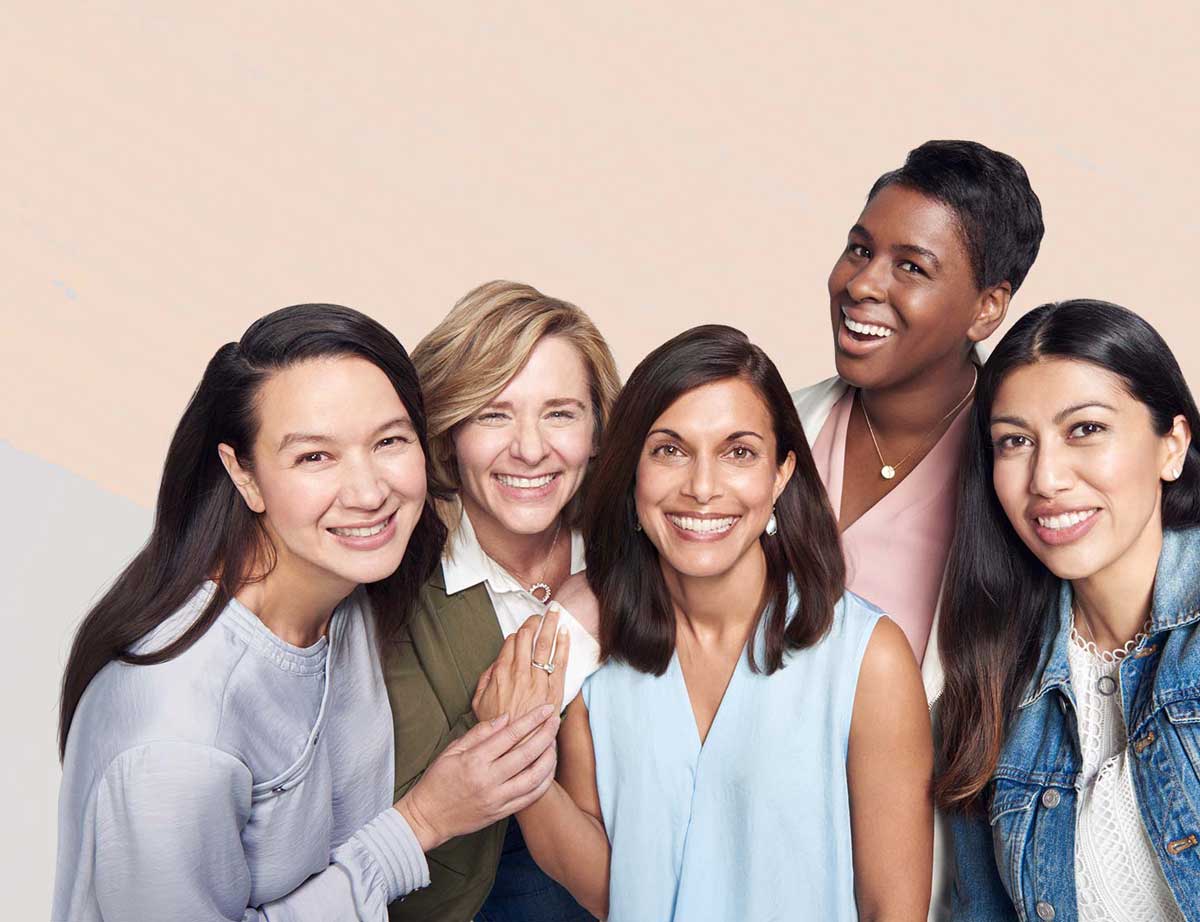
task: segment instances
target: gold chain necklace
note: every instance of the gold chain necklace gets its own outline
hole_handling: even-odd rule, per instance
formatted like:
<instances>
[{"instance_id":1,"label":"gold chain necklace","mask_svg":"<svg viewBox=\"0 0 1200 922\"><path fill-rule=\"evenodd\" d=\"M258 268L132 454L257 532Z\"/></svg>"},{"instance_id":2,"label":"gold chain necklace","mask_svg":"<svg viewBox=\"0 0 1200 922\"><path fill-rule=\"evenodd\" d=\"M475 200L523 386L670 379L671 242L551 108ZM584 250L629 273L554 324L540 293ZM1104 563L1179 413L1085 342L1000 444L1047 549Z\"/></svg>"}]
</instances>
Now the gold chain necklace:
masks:
<instances>
[{"instance_id":1,"label":"gold chain necklace","mask_svg":"<svg viewBox=\"0 0 1200 922\"><path fill-rule=\"evenodd\" d=\"M978 379L978 371L976 367L972 385L965 396L926 433L912 450L894 465L890 465L884 460L869 417L860 388L859 395L859 403L881 466L880 474L884 480L892 480L896 475L898 469L902 466L924 445L926 441L945 421L956 413L973 395Z\"/></svg>"}]
</instances>

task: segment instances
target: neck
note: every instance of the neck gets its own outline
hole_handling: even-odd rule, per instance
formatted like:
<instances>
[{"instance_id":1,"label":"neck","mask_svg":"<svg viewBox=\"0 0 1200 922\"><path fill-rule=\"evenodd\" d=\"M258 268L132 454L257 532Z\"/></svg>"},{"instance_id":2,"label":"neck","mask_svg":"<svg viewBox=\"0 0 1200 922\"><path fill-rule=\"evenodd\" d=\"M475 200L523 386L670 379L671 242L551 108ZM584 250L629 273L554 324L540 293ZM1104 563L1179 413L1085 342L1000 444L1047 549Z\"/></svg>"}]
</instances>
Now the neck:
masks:
<instances>
[{"instance_id":1,"label":"neck","mask_svg":"<svg viewBox=\"0 0 1200 922\"><path fill-rule=\"evenodd\" d=\"M551 557L556 549L565 542L569 548L570 535L562 535L561 514L544 530L528 534L514 532L504 529L490 516L481 511L465 495L462 501L464 514L468 516L478 542L485 554L519 579L529 582L541 580L552 567Z\"/></svg>"},{"instance_id":2,"label":"neck","mask_svg":"<svg viewBox=\"0 0 1200 922\"><path fill-rule=\"evenodd\" d=\"M239 602L255 614L270 631L286 643L302 648L311 646L326 634L334 609L356 586L345 581L331 578L329 574L294 565L281 553L275 567L262 579L246 584L234 594Z\"/></svg>"},{"instance_id":3,"label":"neck","mask_svg":"<svg viewBox=\"0 0 1200 922\"><path fill-rule=\"evenodd\" d=\"M1076 626L1087 629L1099 649L1106 650L1117 649L1137 635L1150 616L1155 578L1162 545L1162 531L1156 515L1133 546L1114 563L1088 577L1071 581L1075 607L1082 624Z\"/></svg>"},{"instance_id":4,"label":"neck","mask_svg":"<svg viewBox=\"0 0 1200 922\"><path fill-rule=\"evenodd\" d=\"M926 369L904 381L882 388L862 389L859 396L868 413L875 433L884 443L898 443L925 436L942 422L953 407L962 402L974 383L976 370L969 352L961 357L961 361L945 362L940 366Z\"/></svg>"},{"instance_id":5,"label":"neck","mask_svg":"<svg viewBox=\"0 0 1200 922\"><path fill-rule=\"evenodd\" d=\"M702 577L689 576L676 571L660 558L662 571L675 612L677 630L704 646L730 646L740 649L745 643L751 629L763 607L766 584L766 560L760 544L756 541L730 571L719 575Z\"/></svg>"}]
</instances>

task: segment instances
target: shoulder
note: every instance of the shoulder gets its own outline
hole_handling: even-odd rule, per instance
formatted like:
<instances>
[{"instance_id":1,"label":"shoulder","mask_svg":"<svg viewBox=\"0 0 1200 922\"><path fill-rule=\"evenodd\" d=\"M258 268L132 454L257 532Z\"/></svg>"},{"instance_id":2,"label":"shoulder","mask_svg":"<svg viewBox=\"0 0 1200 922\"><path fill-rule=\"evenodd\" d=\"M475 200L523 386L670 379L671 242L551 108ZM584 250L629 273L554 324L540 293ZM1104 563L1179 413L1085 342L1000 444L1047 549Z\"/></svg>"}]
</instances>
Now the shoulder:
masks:
<instances>
[{"instance_id":1,"label":"shoulder","mask_svg":"<svg viewBox=\"0 0 1200 922\"><path fill-rule=\"evenodd\" d=\"M811 418L816 415L827 415L831 407L846 390L848 386L845 381L836 375L792 392L791 396L803 424L810 425L815 421Z\"/></svg>"},{"instance_id":2,"label":"shoulder","mask_svg":"<svg viewBox=\"0 0 1200 922\"><path fill-rule=\"evenodd\" d=\"M885 614L878 606L849 590L845 590L842 596L835 605L831 634L843 636L851 641L865 643L880 620L886 618Z\"/></svg>"},{"instance_id":3,"label":"shoulder","mask_svg":"<svg viewBox=\"0 0 1200 922\"><path fill-rule=\"evenodd\" d=\"M212 745L218 736L227 687L248 647L239 637L223 628L220 614L214 624L188 649L168 661L140 666L113 660L103 667L86 689L72 723L68 749L90 752L94 758L107 763L117 752L153 741L173 741ZM132 648L135 653L147 654L160 650L190 626L201 613L210 595L199 593Z\"/></svg>"}]
</instances>

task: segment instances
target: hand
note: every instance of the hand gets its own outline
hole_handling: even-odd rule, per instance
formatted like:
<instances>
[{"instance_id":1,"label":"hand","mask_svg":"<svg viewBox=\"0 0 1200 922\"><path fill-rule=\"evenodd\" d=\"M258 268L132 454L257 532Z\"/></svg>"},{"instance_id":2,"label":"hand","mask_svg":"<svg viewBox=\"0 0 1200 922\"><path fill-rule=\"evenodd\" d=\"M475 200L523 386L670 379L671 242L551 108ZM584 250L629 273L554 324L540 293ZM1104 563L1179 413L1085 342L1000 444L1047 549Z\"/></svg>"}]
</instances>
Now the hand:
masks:
<instances>
[{"instance_id":1,"label":"hand","mask_svg":"<svg viewBox=\"0 0 1200 922\"><path fill-rule=\"evenodd\" d=\"M556 764L555 739L560 720L553 706L544 705L511 722L506 714L492 721L481 722L448 747L430 764L419 781L394 807L405 817L425 852L454 837L472 832L525 808L540 798L553 783Z\"/></svg>"},{"instance_id":2,"label":"hand","mask_svg":"<svg viewBox=\"0 0 1200 922\"><path fill-rule=\"evenodd\" d=\"M557 714L562 708L563 689L570 648L569 631L559 627L559 609L553 603L544 617L537 615L530 616L518 631L506 639L497 659L481 677L472 701L473 711L479 720L489 720L502 713L522 713L541 704L552 704ZM552 666L552 673L531 665L536 662Z\"/></svg>"}]
</instances>

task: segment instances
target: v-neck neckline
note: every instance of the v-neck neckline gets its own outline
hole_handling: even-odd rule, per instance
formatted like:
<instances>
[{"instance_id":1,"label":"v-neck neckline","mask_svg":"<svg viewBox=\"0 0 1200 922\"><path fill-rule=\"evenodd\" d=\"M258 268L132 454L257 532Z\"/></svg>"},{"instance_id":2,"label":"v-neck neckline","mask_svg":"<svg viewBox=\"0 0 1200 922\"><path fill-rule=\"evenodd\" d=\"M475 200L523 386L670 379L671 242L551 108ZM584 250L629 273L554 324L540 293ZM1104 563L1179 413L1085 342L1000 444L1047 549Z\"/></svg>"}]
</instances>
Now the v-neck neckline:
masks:
<instances>
[{"instance_id":1,"label":"v-neck neckline","mask_svg":"<svg viewBox=\"0 0 1200 922\"><path fill-rule=\"evenodd\" d=\"M954 417L947 428L926 453L900 482L878 500L841 532L843 537L865 520L877 514L886 514L891 507L898 504L902 507L907 494L921 485L926 471L933 466L931 459L942 455L947 449L947 439L964 420L965 405ZM827 491L836 520L840 521L843 493L845 486L845 463L849 428L855 402L856 389L851 387L840 401L848 399L849 405L843 412L837 403L833 411L839 414L837 418L829 421L835 425L834 438L834 450L832 454Z\"/></svg>"},{"instance_id":2,"label":"v-neck neckline","mask_svg":"<svg viewBox=\"0 0 1200 922\"><path fill-rule=\"evenodd\" d=\"M678 689L682 694L682 701L690 718L689 725L691 729L690 737L694 744L697 757L709 746L723 713L728 710L726 706L730 699L743 666L743 662L747 654L748 645L754 637L753 633L741 650L708 727L707 733L702 737L697 716L677 648L672 653L671 665L678 674Z\"/></svg>"}]
</instances>

